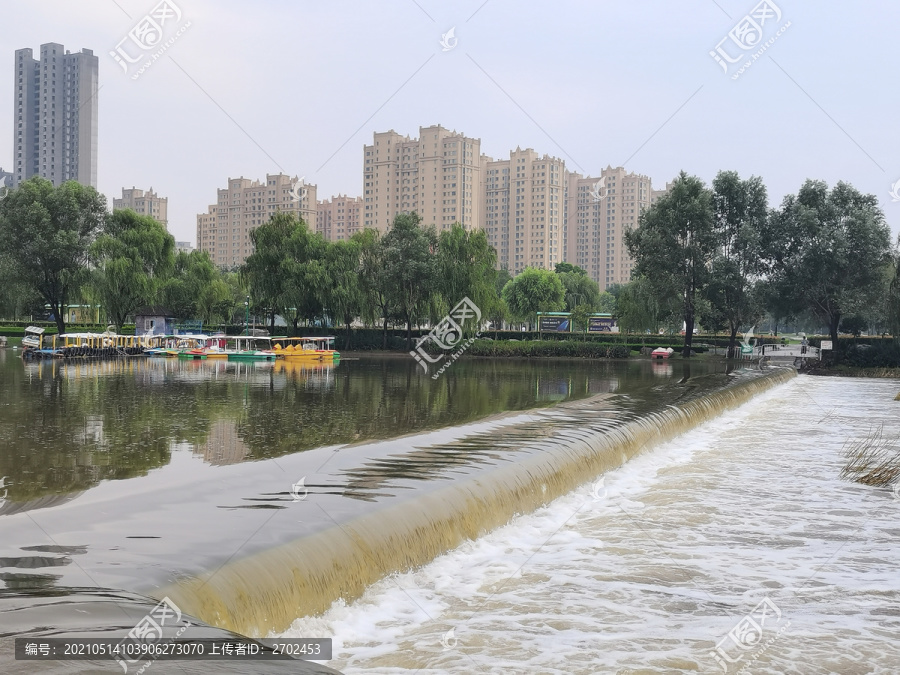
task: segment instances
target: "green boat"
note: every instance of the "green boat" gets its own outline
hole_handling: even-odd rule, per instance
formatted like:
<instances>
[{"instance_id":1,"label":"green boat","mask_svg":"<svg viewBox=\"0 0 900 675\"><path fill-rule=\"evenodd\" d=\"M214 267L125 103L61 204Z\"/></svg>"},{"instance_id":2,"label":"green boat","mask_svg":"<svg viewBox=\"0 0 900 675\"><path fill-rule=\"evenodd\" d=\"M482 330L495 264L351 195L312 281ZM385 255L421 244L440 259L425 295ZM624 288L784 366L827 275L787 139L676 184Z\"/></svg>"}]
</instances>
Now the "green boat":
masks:
<instances>
[{"instance_id":1,"label":"green boat","mask_svg":"<svg viewBox=\"0 0 900 675\"><path fill-rule=\"evenodd\" d=\"M276 358L276 354L271 348L271 339L267 337L249 336L234 336L227 338L231 344L225 350L228 361L274 361Z\"/></svg>"}]
</instances>

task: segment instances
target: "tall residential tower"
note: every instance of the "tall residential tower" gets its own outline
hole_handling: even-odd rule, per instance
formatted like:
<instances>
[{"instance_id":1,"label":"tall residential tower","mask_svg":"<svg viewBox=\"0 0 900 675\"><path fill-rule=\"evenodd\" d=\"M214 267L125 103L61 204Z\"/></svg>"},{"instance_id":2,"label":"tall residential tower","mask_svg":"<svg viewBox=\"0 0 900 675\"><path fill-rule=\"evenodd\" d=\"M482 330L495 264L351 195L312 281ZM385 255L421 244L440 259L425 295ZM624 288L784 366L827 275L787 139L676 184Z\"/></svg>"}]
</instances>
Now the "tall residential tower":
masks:
<instances>
[{"instance_id":1,"label":"tall residential tower","mask_svg":"<svg viewBox=\"0 0 900 675\"><path fill-rule=\"evenodd\" d=\"M99 60L88 48L71 55L61 44L47 43L40 47L40 58L34 59L32 49L20 49L15 52L14 81L14 149L13 186L37 174L57 185L70 179L86 185L97 187L98 83Z\"/></svg>"}]
</instances>

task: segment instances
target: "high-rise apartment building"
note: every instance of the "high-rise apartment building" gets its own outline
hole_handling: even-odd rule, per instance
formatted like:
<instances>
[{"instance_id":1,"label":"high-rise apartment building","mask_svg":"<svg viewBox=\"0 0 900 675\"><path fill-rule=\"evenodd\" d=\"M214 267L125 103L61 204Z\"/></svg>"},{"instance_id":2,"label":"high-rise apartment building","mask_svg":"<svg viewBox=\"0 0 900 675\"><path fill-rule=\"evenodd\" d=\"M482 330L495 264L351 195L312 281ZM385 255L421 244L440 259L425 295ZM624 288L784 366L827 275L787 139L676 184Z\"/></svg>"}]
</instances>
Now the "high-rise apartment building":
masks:
<instances>
[{"instance_id":1,"label":"high-rise apartment building","mask_svg":"<svg viewBox=\"0 0 900 675\"><path fill-rule=\"evenodd\" d=\"M98 83L99 60L88 48L71 55L61 44L48 43L41 46L39 59L34 59L32 49L16 49L14 71L14 149L13 184L17 185L35 175L39 175L58 185L68 180L97 187Z\"/></svg>"},{"instance_id":2,"label":"high-rise apartment building","mask_svg":"<svg viewBox=\"0 0 900 675\"><path fill-rule=\"evenodd\" d=\"M316 185L307 184L283 174L267 175L265 183L244 178L228 179L228 187L218 190L217 203L209 206L208 213L197 215L197 248L209 252L211 258L216 265L229 268L242 264L252 251L249 235L251 230L263 224L277 213L292 213L305 221L313 230L316 226Z\"/></svg>"},{"instance_id":3,"label":"high-rise apartment building","mask_svg":"<svg viewBox=\"0 0 900 675\"><path fill-rule=\"evenodd\" d=\"M576 173L569 173L567 179L566 210L566 261L585 269L589 277L598 282L601 291L615 283L628 283L634 263L624 244L624 232L637 226L641 212L651 206L653 193L649 176L626 172L624 168L607 166L598 178L584 177Z\"/></svg>"},{"instance_id":4,"label":"high-rise apartment building","mask_svg":"<svg viewBox=\"0 0 900 675\"><path fill-rule=\"evenodd\" d=\"M348 197L344 195L339 195L326 200L319 201L317 206L316 231L329 241L347 240L355 233L362 229L362 221L361 216L363 209L363 201L361 197Z\"/></svg>"},{"instance_id":5,"label":"high-rise apartment building","mask_svg":"<svg viewBox=\"0 0 900 675\"><path fill-rule=\"evenodd\" d=\"M554 270L555 264L565 260L563 235L566 181L565 161L548 155L539 156L534 150L518 148L511 152L508 160L494 160L484 155L482 162L484 202L481 208L485 230L490 244L497 250L499 266L507 268L513 276L529 266Z\"/></svg>"},{"instance_id":6,"label":"high-rise apartment building","mask_svg":"<svg viewBox=\"0 0 900 675\"><path fill-rule=\"evenodd\" d=\"M435 225L438 231L447 229L459 221L467 230L482 227L479 217L482 194L480 139L473 139L437 125L420 128L418 138L405 137L393 131L375 133L372 145L364 146L364 162L363 227L387 231L397 213L417 212L425 225Z\"/></svg>"},{"instance_id":7,"label":"high-rise apartment building","mask_svg":"<svg viewBox=\"0 0 900 675\"><path fill-rule=\"evenodd\" d=\"M130 209L139 214L151 216L167 228L168 223L167 214L168 201L166 197L160 197L153 191L152 186L148 192L134 187L130 189L122 188L122 197L113 199L113 209Z\"/></svg>"}]
</instances>

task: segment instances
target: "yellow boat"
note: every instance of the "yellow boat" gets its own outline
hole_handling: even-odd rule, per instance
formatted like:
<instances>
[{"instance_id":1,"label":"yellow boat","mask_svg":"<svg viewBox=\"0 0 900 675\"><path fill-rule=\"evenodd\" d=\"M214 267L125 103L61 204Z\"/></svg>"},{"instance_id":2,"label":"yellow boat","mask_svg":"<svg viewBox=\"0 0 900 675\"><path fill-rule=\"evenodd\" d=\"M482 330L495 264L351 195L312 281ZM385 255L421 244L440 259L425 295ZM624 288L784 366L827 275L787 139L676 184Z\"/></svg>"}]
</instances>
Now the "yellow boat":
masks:
<instances>
[{"instance_id":1,"label":"yellow boat","mask_svg":"<svg viewBox=\"0 0 900 675\"><path fill-rule=\"evenodd\" d=\"M340 359L340 354L333 348L335 337L302 337L296 338L278 337L271 340L274 344L273 349L279 359L324 362L334 362Z\"/></svg>"}]
</instances>

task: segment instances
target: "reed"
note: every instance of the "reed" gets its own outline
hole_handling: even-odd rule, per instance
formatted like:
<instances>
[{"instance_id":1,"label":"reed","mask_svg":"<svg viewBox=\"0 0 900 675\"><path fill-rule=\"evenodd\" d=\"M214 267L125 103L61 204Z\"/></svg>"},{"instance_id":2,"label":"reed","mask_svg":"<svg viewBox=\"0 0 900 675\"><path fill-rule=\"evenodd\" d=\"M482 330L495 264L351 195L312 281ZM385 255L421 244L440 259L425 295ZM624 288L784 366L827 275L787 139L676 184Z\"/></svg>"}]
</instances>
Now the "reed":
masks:
<instances>
[{"instance_id":1,"label":"reed","mask_svg":"<svg viewBox=\"0 0 900 675\"><path fill-rule=\"evenodd\" d=\"M868 485L885 487L893 484L900 480L900 446L895 439L885 438L883 423L863 438L845 443L842 451L848 462L841 471L841 478Z\"/></svg>"}]
</instances>

